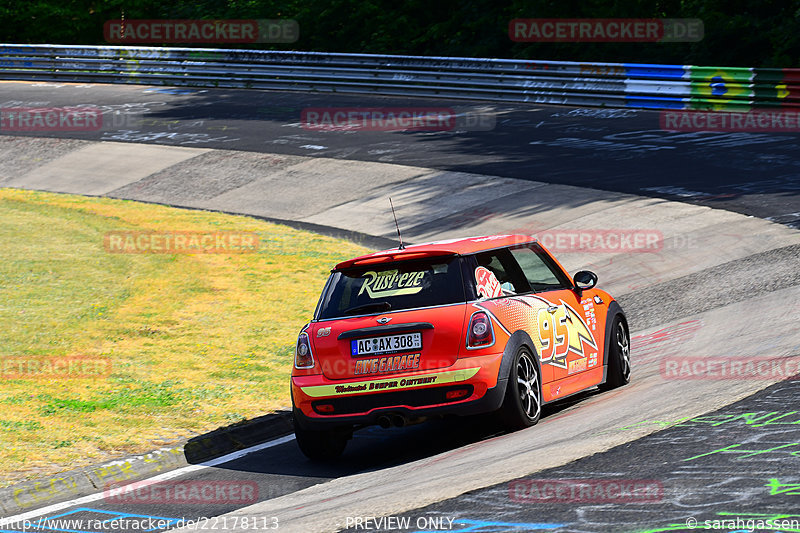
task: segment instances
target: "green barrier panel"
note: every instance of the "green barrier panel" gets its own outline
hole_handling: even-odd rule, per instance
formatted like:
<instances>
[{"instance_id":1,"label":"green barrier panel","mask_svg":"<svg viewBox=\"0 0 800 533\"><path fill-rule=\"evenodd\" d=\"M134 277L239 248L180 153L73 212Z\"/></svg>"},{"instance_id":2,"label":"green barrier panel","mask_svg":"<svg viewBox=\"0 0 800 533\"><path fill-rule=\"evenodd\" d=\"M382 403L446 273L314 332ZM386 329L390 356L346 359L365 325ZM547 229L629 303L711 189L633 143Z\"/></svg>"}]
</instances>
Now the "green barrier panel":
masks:
<instances>
[{"instance_id":1,"label":"green barrier panel","mask_svg":"<svg viewBox=\"0 0 800 533\"><path fill-rule=\"evenodd\" d=\"M737 109L741 107L744 101L750 102L754 96L754 91L752 85L754 75L751 68L723 67L703 67L689 66L692 94L690 108L698 108L729 109L733 104Z\"/></svg>"},{"instance_id":2,"label":"green barrier panel","mask_svg":"<svg viewBox=\"0 0 800 533\"><path fill-rule=\"evenodd\" d=\"M764 105L780 107L797 107L800 103L800 69L778 69L754 68L756 86L755 95L759 105Z\"/></svg>"}]
</instances>

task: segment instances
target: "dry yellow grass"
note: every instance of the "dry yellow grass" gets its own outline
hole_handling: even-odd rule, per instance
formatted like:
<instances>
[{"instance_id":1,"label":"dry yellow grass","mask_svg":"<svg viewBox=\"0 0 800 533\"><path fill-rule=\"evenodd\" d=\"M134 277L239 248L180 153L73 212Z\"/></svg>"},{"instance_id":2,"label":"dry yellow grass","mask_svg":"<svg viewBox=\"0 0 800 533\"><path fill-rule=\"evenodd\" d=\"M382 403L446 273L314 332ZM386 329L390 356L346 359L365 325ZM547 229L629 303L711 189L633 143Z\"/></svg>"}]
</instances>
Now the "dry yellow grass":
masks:
<instances>
[{"instance_id":1,"label":"dry yellow grass","mask_svg":"<svg viewBox=\"0 0 800 533\"><path fill-rule=\"evenodd\" d=\"M336 262L367 251L354 244L245 217L107 199L0 189L0 326L0 359L85 355L111 358L112 374L104 379L3 379L0 388L0 478L7 484L37 474L74 468L115 455L148 451L155 446L262 414L289 404L288 381L296 332L310 317L328 271ZM103 248L103 236L107 231L254 231L260 236L260 251L247 254L111 254Z\"/></svg>"}]
</instances>

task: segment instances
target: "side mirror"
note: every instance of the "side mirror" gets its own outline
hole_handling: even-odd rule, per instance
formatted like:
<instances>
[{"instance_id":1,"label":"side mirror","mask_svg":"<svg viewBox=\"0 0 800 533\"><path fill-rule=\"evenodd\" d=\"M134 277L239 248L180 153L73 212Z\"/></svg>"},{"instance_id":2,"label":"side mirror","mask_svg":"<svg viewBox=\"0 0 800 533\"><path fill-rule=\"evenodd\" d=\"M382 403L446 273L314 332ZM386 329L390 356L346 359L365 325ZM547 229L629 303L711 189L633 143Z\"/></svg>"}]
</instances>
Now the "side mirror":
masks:
<instances>
[{"instance_id":1,"label":"side mirror","mask_svg":"<svg viewBox=\"0 0 800 533\"><path fill-rule=\"evenodd\" d=\"M597 283L598 278L596 274L590 271L579 271L574 275L573 279L575 287L578 292L590 289L594 287Z\"/></svg>"}]
</instances>

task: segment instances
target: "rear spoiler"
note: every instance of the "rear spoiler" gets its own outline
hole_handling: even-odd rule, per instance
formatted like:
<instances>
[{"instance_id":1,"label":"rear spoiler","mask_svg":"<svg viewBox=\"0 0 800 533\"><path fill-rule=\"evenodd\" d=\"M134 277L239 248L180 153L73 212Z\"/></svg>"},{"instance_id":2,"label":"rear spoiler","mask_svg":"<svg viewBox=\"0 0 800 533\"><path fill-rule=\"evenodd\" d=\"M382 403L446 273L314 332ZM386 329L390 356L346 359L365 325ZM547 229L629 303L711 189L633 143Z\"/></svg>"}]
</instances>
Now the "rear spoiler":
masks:
<instances>
[{"instance_id":1,"label":"rear spoiler","mask_svg":"<svg viewBox=\"0 0 800 533\"><path fill-rule=\"evenodd\" d=\"M333 271L343 270L355 267L380 264L401 261L449 256L455 256L459 254L450 250L428 251L398 250L394 251L380 252L376 254L360 257L345 261L338 264L334 267Z\"/></svg>"}]
</instances>

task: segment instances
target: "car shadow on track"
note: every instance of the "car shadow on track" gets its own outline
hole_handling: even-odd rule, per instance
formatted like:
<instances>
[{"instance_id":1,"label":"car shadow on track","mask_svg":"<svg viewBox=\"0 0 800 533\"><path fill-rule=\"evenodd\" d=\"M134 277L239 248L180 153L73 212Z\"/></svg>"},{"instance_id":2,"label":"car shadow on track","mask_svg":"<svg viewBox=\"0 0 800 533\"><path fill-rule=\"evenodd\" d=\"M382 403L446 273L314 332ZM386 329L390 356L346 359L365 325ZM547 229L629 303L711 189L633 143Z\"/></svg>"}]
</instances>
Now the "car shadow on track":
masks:
<instances>
[{"instance_id":1,"label":"car shadow on track","mask_svg":"<svg viewBox=\"0 0 800 533\"><path fill-rule=\"evenodd\" d=\"M430 457L508 433L495 413L469 417L450 417L429 420L423 423L405 427L384 429L377 426L371 426L357 430L342 456L333 461L325 462L312 461L303 456L294 440L275 446L219 466L227 470L236 470L271 476L305 477L324 480L364 472L384 469ZM577 406L584 400L599 394L599 390L593 389L543 407L542 422L546 422L547 418Z\"/></svg>"}]
</instances>

